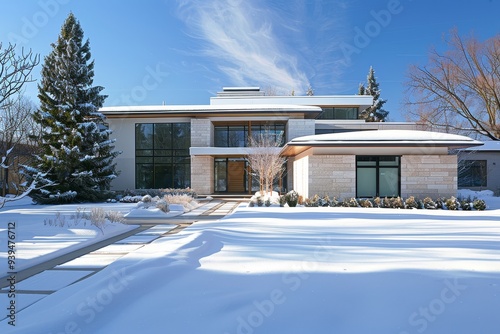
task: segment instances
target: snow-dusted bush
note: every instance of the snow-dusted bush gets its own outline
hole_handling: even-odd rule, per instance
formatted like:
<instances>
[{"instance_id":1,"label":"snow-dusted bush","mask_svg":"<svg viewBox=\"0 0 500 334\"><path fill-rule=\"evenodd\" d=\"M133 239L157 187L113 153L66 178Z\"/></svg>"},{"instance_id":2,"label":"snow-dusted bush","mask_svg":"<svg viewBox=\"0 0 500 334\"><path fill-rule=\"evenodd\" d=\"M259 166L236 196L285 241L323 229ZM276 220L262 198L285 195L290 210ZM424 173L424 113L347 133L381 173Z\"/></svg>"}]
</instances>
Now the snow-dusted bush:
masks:
<instances>
[{"instance_id":1,"label":"snow-dusted bush","mask_svg":"<svg viewBox=\"0 0 500 334\"><path fill-rule=\"evenodd\" d=\"M297 203L298 205L299 198L299 194L294 190L292 190L286 194L285 197L287 203L289 207L296 207Z\"/></svg>"},{"instance_id":2,"label":"snow-dusted bush","mask_svg":"<svg viewBox=\"0 0 500 334\"><path fill-rule=\"evenodd\" d=\"M362 207L366 208L370 208L374 206L373 205L372 202L368 199L360 199L359 201L359 205Z\"/></svg>"},{"instance_id":3,"label":"snow-dusted bush","mask_svg":"<svg viewBox=\"0 0 500 334\"><path fill-rule=\"evenodd\" d=\"M417 209L419 205L418 206L418 201L416 200L414 196L410 196L405 200L405 204L407 209Z\"/></svg>"},{"instance_id":4,"label":"snow-dusted bush","mask_svg":"<svg viewBox=\"0 0 500 334\"><path fill-rule=\"evenodd\" d=\"M284 207L287 202L286 200L286 196L285 195L281 195L279 198L279 201L280 207ZM252 203L251 201L250 203Z\"/></svg>"},{"instance_id":5,"label":"snow-dusted bush","mask_svg":"<svg viewBox=\"0 0 500 334\"><path fill-rule=\"evenodd\" d=\"M448 210L457 210L460 208L460 204L457 199L453 196L451 198L447 199L446 199L445 203Z\"/></svg>"},{"instance_id":6,"label":"snow-dusted bush","mask_svg":"<svg viewBox=\"0 0 500 334\"><path fill-rule=\"evenodd\" d=\"M121 212L117 211L107 211L106 213L106 217L109 222L112 223L123 223L124 221L124 216Z\"/></svg>"},{"instance_id":7,"label":"snow-dusted bush","mask_svg":"<svg viewBox=\"0 0 500 334\"><path fill-rule=\"evenodd\" d=\"M163 212L167 213L171 210L169 208L169 204L165 198L161 198L163 199L159 199L156 203L156 208L160 209Z\"/></svg>"},{"instance_id":8,"label":"snow-dusted bush","mask_svg":"<svg viewBox=\"0 0 500 334\"><path fill-rule=\"evenodd\" d=\"M403 200L398 196L399 197L395 197L391 198L390 203L391 201L391 208L399 209L403 209L405 208L405 204Z\"/></svg>"},{"instance_id":9,"label":"snow-dusted bush","mask_svg":"<svg viewBox=\"0 0 500 334\"><path fill-rule=\"evenodd\" d=\"M179 204L183 206L186 210L190 210L197 207L198 203L194 198L189 195L185 194L180 194L182 195L165 195L163 198L170 204Z\"/></svg>"},{"instance_id":10,"label":"snow-dusted bush","mask_svg":"<svg viewBox=\"0 0 500 334\"><path fill-rule=\"evenodd\" d=\"M104 229L106 222L106 214L104 210L104 209L97 207L91 209L90 216L90 220L91 224L95 226L104 234Z\"/></svg>"},{"instance_id":11,"label":"snow-dusted bush","mask_svg":"<svg viewBox=\"0 0 500 334\"><path fill-rule=\"evenodd\" d=\"M423 201L424 207L426 209L436 209L437 207L436 203L429 197L425 197Z\"/></svg>"},{"instance_id":12,"label":"snow-dusted bush","mask_svg":"<svg viewBox=\"0 0 500 334\"><path fill-rule=\"evenodd\" d=\"M476 210L480 210L481 211L486 209L486 204L484 200L480 199L475 199L473 202L473 206Z\"/></svg>"}]
</instances>

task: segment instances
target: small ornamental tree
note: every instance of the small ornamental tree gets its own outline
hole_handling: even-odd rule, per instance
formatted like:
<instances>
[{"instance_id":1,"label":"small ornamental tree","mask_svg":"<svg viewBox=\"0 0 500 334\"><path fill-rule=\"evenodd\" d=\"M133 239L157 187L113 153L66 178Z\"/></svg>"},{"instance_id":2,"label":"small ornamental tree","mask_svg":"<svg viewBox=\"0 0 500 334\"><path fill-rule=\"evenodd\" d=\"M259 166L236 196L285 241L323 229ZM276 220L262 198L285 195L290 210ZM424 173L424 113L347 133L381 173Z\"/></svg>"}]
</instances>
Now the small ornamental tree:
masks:
<instances>
[{"instance_id":1,"label":"small ornamental tree","mask_svg":"<svg viewBox=\"0 0 500 334\"><path fill-rule=\"evenodd\" d=\"M372 66L369 71L367 78L367 83L366 88L363 83L359 85L358 95L369 95L373 96L373 104L369 107L362 111L359 116L368 122L384 122L387 117L389 112L383 109L383 105L388 101L386 100L380 99L380 91L378 82L376 80L375 73Z\"/></svg>"},{"instance_id":2,"label":"small ornamental tree","mask_svg":"<svg viewBox=\"0 0 500 334\"><path fill-rule=\"evenodd\" d=\"M280 156L280 148L283 142L283 137L281 133L279 134L272 132L269 130L265 130L265 131L254 134L249 139L248 148L249 146L248 157L247 157L250 168L259 181L261 195L268 193L272 193L273 184L275 179L283 174L283 166L287 158Z\"/></svg>"},{"instance_id":3,"label":"small ornamental tree","mask_svg":"<svg viewBox=\"0 0 500 334\"><path fill-rule=\"evenodd\" d=\"M103 104L106 96L100 94L104 87L93 86L94 63L91 59L89 41L83 41L83 31L79 23L71 12L64 23L56 43L52 44L52 52L45 58L42 70L42 79L39 88L40 109L35 112L34 119L41 127L40 153L36 158L36 165L26 169L31 174L42 173L46 178L42 181L45 185L52 184L34 193L34 200L41 203L94 202L108 198L111 179L116 178L114 159L119 153L113 150L113 140L109 139L110 132L105 123L105 117L98 110Z\"/></svg>"}]
</instances>

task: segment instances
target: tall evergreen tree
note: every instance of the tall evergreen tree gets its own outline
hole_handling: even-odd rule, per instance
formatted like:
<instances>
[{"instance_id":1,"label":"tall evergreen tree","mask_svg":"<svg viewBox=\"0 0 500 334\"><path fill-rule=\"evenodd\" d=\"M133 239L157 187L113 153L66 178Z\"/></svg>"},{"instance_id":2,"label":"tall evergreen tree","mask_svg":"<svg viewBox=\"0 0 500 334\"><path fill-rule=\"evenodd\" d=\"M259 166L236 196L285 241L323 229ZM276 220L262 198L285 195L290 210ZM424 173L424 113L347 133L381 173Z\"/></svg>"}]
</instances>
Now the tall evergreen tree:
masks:
<instances>
[{"instance_id":1,"label":"tall evergreen tree","mask_svg":"<svg viewBox=\"0 0 500 334\"><path fill-rule=\"evenodd\" d=\"M358 95L373 95L373 104L369 107L360 113L360 118L364 119L368 122L384 122L388 116L389 112L383 109L383 105L388 101L386 100L380 99L380 91L378 82L376 81L375 72L371 66L369 72L367 76L367 85L365 88L364 84L360 84L358 92Z\"/></svg>"},{"instance_id":2,"label":"tall evergreen tree","mask_svg":"<svg viewBox=\"0 0 500 334\"><path fill-rule=\"evenodd\" d=\"M57 42L52 45L52 51L44 60L41 83L38 87L41 107L34 115L35 121L40 124L42 131L40 146L42 152L37 158L36 166L27 169L28 173L33 174L41 172L46 174L45 182L54 184L40 190L34 194L34 199L41 203L86 202L100 201L109 196L109 188L111 180L116 177L114 158L120 153L114 150L113 141L108 136L112 133L106 128L104 115L98 112L107 96L100 94L104 87L93 86L94 62L91 58L89 40L83 41L83 30L74 15L70 13L63 25Z\"/></svg>"}]
</instances>

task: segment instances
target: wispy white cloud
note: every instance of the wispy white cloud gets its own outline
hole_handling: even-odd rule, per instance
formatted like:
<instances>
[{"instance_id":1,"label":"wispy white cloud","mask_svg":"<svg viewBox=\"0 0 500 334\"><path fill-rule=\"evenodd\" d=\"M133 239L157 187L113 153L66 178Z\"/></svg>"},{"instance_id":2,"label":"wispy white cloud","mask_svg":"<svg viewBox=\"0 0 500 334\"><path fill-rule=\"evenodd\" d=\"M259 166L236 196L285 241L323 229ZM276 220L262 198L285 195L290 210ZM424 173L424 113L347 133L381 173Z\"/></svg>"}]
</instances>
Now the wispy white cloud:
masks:
<instances>
[{"instance_id":1,"label":"wispy white cloud","mask_svg":"<svg viewBox=\"0 0 500 334\"><path fill-rule=\"evenodd\" d=\"M283 92L289 92L293 90L298 93L304 93L310 83L305 72L300 68L298 50L293 50L277 33L277 17L272 8L258 7L260 1L226 0L209 1L205 0L179 0L179 13L189 29L189 33L203 41L202 54L216 60L217 68L227 75L234 85L259 85L264 87L269 86ZM291 30L298 29L295 23L291 22L288 26L279 27Z\"/></svg>"}]
</instances>

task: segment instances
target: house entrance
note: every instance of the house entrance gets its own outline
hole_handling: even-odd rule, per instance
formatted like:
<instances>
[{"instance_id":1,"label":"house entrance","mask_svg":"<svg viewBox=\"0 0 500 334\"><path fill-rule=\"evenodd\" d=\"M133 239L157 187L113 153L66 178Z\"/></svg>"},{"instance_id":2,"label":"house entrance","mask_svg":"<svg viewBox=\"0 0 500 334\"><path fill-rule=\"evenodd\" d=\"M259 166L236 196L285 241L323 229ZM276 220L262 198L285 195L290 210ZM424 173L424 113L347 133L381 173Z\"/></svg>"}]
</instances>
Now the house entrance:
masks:
<instances>
[{"instance_id":1,"label":"house entrance","mask_svg":"<svg viewBox=\"0 0 500 334\"><path fill-rule=\"evenodd\" d=\"M247 193L248 191L247 161L243 158L217 158L215 161L215 183L214 187L216 193L224 192L231 193Z\"/></svg>"}]
</instances>

